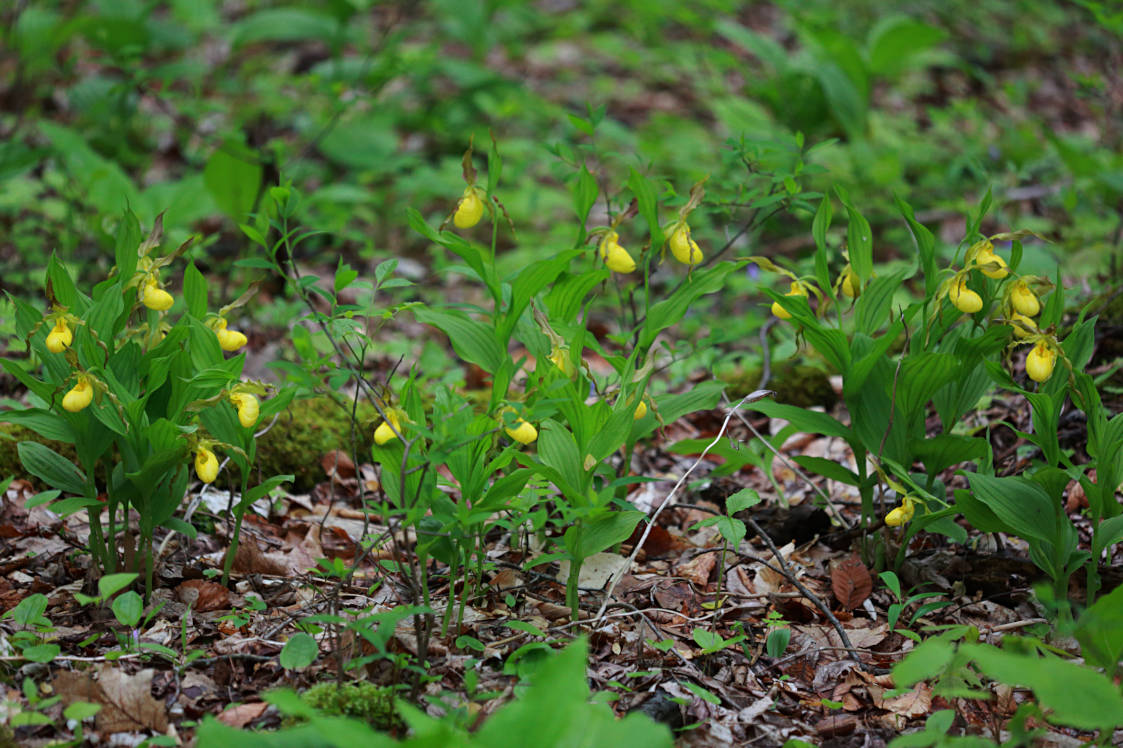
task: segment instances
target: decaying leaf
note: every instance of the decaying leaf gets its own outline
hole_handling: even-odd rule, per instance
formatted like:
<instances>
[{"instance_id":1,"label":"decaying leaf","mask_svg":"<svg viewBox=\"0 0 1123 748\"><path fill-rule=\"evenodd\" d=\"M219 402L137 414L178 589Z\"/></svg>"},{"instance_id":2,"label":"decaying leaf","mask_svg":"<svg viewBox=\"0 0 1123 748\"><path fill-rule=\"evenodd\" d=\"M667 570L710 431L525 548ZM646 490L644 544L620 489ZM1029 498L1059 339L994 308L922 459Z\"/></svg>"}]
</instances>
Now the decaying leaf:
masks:
<instances>
[{"instance_id":1,"label":"decaying leaf","mask_svg":"<svg viewBox=\"0 0 1123 748\"><path fill-rule=\"evenodd\" d=\"M832 564L831 579L833 592L840 605L849 610L853 610L859 606L868 598L872 591L872 579L868 569L860 559L855 556Z\"/></svg>"},{"instance_id":2,"label":"decaying leaf","mask_svg":"<svg viewBox=\"0 0 1123 748\"><path fill-rule=\"evenodd\" d=\"M102 733L133 732L141 730L152 730L164 734L168 727L167 713L164 704L151 697L151 685L155 670L150 668L131 675L106 663L99 668L97 685L101 694L96 701L104 706L97 716L97 727Z\"/></svg>"}]
</instances>

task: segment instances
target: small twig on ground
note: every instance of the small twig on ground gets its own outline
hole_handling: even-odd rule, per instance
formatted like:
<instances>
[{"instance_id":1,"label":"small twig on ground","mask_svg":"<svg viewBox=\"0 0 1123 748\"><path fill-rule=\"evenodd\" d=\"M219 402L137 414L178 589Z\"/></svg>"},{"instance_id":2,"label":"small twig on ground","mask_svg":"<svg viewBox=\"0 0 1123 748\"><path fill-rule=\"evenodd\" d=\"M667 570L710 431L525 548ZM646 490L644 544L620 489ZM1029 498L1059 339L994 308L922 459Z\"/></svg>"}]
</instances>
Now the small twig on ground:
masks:
<instances>
[{"instance_id":1,"label":"small twig on ground","mask_svg":"<svg viewBox=\"0 0 1123 748\"><path fill-rule=\"evenodd\" d=\"M718 433L702 452L690 467L678 480L668 495L647 521L647 525L628 558L625 569L630 568L647 539L658 516L684 484L689 476L699 465L712 448L718 444L723 437L731 419L746 402L753 402L775 394L769 390L757 390L743 397L727 414ZM604 599L597 614L590 623L599 623L612 599L612 594L623 574L612 577L604 595Z\"/></svg>"},{"instance_id":2,"label":"small twig on ground","mask_svg":"<svg viewBox=\"0 0 1123 748\"><path fill-rule=\"evenodd\" d=\"M790 570L785 559L768 534L750 517L746 521L768 546L778 564L778 568L762 560L761 562L783 576L792 584L803 593L805 597L817 607L831 623L846 649L862 667L868 667L861 661L859 651L853 646L841 624L824 602L799 581L795 574Z\"/></svg>"}]
</instances>

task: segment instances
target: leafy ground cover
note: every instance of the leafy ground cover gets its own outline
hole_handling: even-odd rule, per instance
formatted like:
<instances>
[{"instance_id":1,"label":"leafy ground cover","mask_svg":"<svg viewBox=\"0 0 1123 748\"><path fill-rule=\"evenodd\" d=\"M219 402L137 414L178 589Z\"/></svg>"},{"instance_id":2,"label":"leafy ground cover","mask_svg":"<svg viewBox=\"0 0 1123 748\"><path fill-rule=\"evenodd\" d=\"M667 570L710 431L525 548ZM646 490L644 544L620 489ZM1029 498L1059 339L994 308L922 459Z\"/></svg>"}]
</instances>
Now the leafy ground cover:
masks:
<instances>
[{"instance_id":1,"label":"leafy ground cover","mask_svg":"<svg viewBox=\"0 0 1123 748\"><path fill-rule=\"evenodd\" d=\"M3 371L0 375L2 745L91 744L123 739L154 745L478 744L1062 745L1119 741L1123 707L1119 684L1123 452L1119 364L1120 20L1106 5L819 3L375 3L25 3L5 9L0 162Z\"/></svg>"}]
</instances>

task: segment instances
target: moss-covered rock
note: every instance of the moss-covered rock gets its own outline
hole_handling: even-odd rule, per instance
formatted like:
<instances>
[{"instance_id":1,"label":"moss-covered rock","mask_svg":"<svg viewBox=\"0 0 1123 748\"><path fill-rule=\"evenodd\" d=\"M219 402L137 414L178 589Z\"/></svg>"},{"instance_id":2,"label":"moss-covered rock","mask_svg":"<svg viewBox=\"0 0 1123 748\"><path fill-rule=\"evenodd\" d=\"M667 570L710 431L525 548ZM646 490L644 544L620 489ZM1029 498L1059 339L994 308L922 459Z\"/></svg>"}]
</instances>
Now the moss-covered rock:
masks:
<instances>
[{"instance_id":1,"label":"moss-covered rock","mask_svg":"<svg viewBox=\"0 0 1123 748\"><path fill-rule=\"evenodd\" d=\"M776 392L776 401L801 407L822 406L829 410L837 401L837 395L829 380L829 376L821 369L805 364L786 361L774 366L766 387ZM733 401L758 389L761 380L762 370L757 367L749 369L736 371L721 378L728 384L728 395Z\"/></svg>"},{"instance_id":2,"label":"moss-covered rock","mask_svg":"<svg viewBox=\"0 0 1123 748\"><path fill-rule=\"evenodd\" d=\"M310 706L329 716L344 716L364 721L380 731L393 732L403 730L405 726L395 707L395 691L392 687L378 686L368 682L352 682L340 684L333 682L326 682L315 685L302 694L302 699Z\"/></svg>"},{"instance_id":3,"label":"moss-covered rock","mask_svg":"<svg viewBox=\"0 0 1123 748\"><path fill-rule=\"evenodd\" d=\"M326 396L294 401L280 416L271 429L257 441L257 463L263 476L291 473L295 475L294 490L301 492L307 491L326 478L320 463L321 456L331 450L340 449L350 453L352 433L349 402L346 410ZM376 410L366 402L359 402L355 435L359 441L358 452L360 460L369 458L374 428L380 420Z\"/></svg>"}]
</instances>

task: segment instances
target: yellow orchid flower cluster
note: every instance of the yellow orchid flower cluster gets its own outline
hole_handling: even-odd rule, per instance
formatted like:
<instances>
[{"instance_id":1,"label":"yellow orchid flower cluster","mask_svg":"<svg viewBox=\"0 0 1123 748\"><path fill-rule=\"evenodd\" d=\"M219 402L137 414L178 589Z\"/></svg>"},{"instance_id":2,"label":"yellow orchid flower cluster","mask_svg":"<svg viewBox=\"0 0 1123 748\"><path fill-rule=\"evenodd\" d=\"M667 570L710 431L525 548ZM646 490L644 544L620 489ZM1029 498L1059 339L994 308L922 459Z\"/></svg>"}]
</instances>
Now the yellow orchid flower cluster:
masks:
<instances>
[{"instance_id":1,"label":"yellow orchid flower cluster","mask_svg":"<svg viewBox=\"0 0 1123 748\"><path fill-rule=\"evenodd\" d=\"M64 308L57 308L43 320L52 326L46 337L45 346L50 353L59 354L66 352L73 343L74 335L70 326L71 322L77 322L76 318L68 314ZM79 369L75 375L75 385L64 394L61 403L64 410L74 413L80 412L91 404L94 394L94 383L92 377ZM77 359L70 354L69 362L76 364Z\"/></svg>"},{"instance_id":2,"label":"yellow orchid flower cluster","mask_svg":"<svg viewBox=\"0 0 1123 748\"><path fill-rule=\"evenodd\" d=\"M1058 357L1064 357L1054 336L1041 330L1035 319L1042 309L1039 294L1052 288L1052 284L1046 279L1033 276L1019 276L1006 283L1002 293L1002 309L1005 320L1012 328L1016 344L1028 344L1033 346L1026 360L1026 374L1036 382L1042 383L1051 379ZM977 269L986 278L1004 282L1012 275L1007 263L995 250L994 240L1020 239L1029 232L1000 233L980 240L968 249L965 256L965 268L955 273L943 286L942 291L959 311L972 315L982 310L983 300L979 293L969 288L967 283L971 273Z\"/></svg>"},{"instance_id":3,"label":"yellow orchid flower cluster","mask_svg":"<svg viewBox=\"0 0 1123 748\"><path fill-rule=\"evenodd\" d=\"M691 268L701 263L704 259L704 254L696 241L692 238L689 216L700 204L704 196L704 179L692 186L688 200L679 210L677 217L670 223L663 227L663 233L666 238L664 246L669 249L675 260ZM610 226L593 231L592 236L601 236L598 246L598 255L609 270L616 273L625 274L633 272L637 267L637 263L630 253L620 243L617 228L626 215L622 214Z\"/></svg>"},{"instance_id":4,"label":"yellow orchid flower cluster","mask_svg":"<svg viewBox=\"0 0 1123 748\"><path fill-rule=\"evenodd\" d=\"M257 425L260 415L260 401L252 390L261 391L261 385L236 384L222 395L235 409L239 423L244 428L250 429ZM195 454L194 463L196 474L200 481L209 484L216 480L220 465L215 449L219 445L212 440L202 439L195 443L194 450Z\"/></svg>"}]
</instances>

